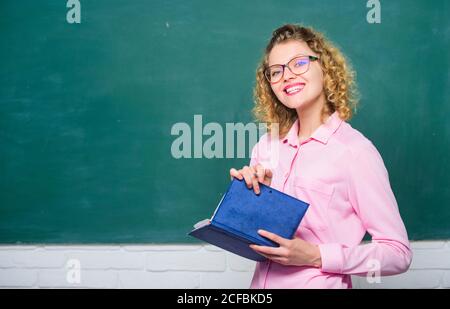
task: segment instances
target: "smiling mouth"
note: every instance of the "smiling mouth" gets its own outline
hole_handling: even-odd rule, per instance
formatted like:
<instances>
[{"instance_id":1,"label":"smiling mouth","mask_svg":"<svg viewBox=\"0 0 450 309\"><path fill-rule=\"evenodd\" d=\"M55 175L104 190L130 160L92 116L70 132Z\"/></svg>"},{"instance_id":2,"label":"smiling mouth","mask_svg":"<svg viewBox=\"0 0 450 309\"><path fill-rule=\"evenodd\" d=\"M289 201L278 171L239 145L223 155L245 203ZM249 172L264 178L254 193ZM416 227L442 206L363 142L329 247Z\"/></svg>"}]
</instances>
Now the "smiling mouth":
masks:
<instances>
[{"instance_id":1,"label":"smiling mouth","mask_svg":"<svg viewBox=\"0 0 450 309\"><path fill-rule=\"evenodd\" d=\"M288 96L294 95L302 91L305 86L306 85L302 84L300 85L296 85L292 87L287 88L283 90Z\"/></svg>"}]
</instances>

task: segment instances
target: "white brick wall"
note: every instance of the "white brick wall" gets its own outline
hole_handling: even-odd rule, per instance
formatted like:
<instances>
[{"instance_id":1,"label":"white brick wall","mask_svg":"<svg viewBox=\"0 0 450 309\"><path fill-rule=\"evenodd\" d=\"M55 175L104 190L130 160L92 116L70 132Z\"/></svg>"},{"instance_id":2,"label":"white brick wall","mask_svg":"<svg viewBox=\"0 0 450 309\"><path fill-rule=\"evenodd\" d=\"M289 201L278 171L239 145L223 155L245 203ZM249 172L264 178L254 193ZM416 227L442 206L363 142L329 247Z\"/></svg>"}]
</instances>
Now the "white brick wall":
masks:
<instances>
[{"instance_id":1,"label":"white brick wall","mask_svg":"<svg viewBox=\"0 0 450 309\"><path fill-rule=\"evenodd\" d=\"M167 288L248 288L253 274L255 263L209 245L174 245L104 246L37 246L0 246L0 288ZM389 277L382 277L380 283L368 283L365 277L353 277L354 288L450 288L450 241L412 242L414 257L410 270L405 274ZM79 284L71 275L77 272L73 268L72 261L80 261Z\"/></svg>"}]
</instances>

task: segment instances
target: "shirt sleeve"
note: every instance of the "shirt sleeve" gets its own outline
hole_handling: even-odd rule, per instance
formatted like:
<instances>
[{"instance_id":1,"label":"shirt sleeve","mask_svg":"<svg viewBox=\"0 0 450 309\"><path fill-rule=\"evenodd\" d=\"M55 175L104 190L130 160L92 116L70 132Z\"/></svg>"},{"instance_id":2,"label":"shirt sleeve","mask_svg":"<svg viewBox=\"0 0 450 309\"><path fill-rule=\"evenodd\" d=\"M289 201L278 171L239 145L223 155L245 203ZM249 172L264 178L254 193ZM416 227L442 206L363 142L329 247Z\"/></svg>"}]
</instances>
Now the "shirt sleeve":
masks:
<instances>
[{"instance_id":1,"label":"shirt sleeve","mask_svg":"<svg viewBox=\"0 0 450 309\"><path fill-rule=\"evenodd\" d=\"M337 243L323 244L319 245L322 262L321 268L323 272L343 274L364 275L371 273L382 275L392 275L404 272L408 269L412 259L412 254L406 230L400 215L395 197L390 186L388 173L380 155L371 142L370 144L364 145L352 159L351 157L348 176L348 196L353 207L368 233L373 237L371 243L350 247Z\"/></svg>"}]
</instances>

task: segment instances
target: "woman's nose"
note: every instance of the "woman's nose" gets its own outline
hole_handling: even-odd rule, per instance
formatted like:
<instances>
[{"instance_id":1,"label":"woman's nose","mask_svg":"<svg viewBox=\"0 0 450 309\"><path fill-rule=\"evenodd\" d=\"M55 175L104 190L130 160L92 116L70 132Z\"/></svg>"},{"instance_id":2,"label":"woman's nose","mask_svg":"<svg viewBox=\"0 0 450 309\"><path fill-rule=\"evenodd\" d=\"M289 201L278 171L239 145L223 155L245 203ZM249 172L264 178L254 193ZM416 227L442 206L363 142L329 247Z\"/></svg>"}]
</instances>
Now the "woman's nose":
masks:
<instances>
[{"instance_id":1,"label":"woman's nose","mask_svg":"<svg viewBox=\"0 0 450 309\"><path fill-rule=\"evenodd\" d=\"M283 79L286 81L290 79L296 78L298 76L293 73L292 73L290 69L286 67L284 71Z\"/></svg>"}]
</instances>

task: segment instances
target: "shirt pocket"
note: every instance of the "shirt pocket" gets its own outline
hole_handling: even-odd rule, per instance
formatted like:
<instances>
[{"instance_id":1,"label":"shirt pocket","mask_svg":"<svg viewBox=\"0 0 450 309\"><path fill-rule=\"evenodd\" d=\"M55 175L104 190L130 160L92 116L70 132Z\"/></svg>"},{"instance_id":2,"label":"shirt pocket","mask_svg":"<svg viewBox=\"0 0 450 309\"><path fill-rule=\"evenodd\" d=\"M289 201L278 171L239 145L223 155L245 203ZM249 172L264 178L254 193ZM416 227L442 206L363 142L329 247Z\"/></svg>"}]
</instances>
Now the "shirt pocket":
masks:
<instances>
[{"instance_id":1,"label":"shirt pocket","mask_svg":"<svg viewBox=\"0 0 450 309\"><path fill-rule=\"evenodd\" d=\"M328 212L329 206L334 190L334 186L325 183L315 179L310 179L298 176L294 178L294 191L297 198L309 204L308 209L302 221L300 226L303 226L311 230L323 230L327 228L328 224Z\"/></svg>"}]
</instances>

